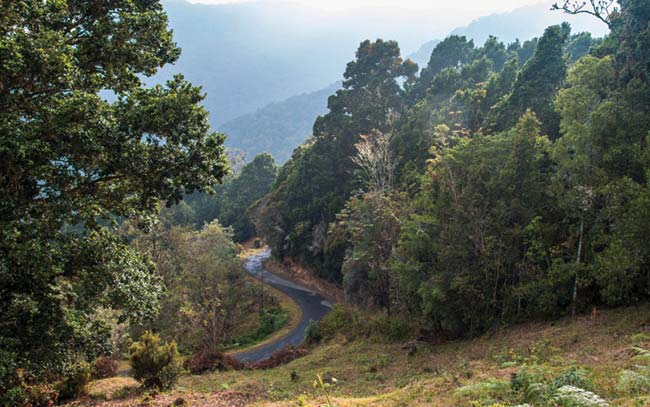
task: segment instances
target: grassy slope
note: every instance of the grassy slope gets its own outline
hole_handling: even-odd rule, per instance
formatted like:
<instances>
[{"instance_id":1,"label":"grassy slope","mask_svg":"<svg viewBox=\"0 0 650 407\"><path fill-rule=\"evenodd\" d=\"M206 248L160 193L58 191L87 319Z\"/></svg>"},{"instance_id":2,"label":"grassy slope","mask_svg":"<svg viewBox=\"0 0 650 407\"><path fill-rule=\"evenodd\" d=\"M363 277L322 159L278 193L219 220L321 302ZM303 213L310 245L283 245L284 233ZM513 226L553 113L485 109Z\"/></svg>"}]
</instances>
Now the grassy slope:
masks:
<instances>
[{"instance_id":1,"label":"grassy slope","mask_svg":"<svg viewBox=\"0 0 650 407\"><path fill-rule=\"evenodd\" d=\"M312 386L316 374L320 373L326 378L334 377L338 379L332 391L337 407L360 406L469 406L475 395L459 396L457 391L461 387L491 379L502 379L505 384L522 364L535 362L555 375L573 365L589 369L599 394L611 402L611 406L650 407L650 398L622 396L616 389L616 382L621 370L634 364L630 348L634 343L633 336L643 338L635 344L650 350L650 305L603 311L594 322L591 316L583 316L574 321L566 319L548 323L531 323L501 330L470 341L463 341L434 346L419 346L416 354L411 356L398 344L387 344L374 339L347 341L342 337L314 349L312 353L287 365L264 371L234 371L194 376L184 376L173 393L159 397L150 405L167 405L179 395L193 401L192 405L229 405L218 403L219 397L237 394L246 399L245 404L253 397L257 406L323 405L324 399ZM102 406L131 406L142 401L143 395L131 392L130 396L105 402ZM92 386L106 388L110 384L104 381ZM291 381L292 371L298 374L297 380ZM91 401L87 400L77 405L88 405ZM119 394L119 386L111 390ZM203 400L206 404L195 401Z\"/></svg>"},{"instance_id":2,"label":"grassy slope","mask_svg":"<svg viewBox=\"0 0 650 407\"><path fill-rule=\"evenodd\" d=\"M620 397L615 388L620 370L632 364L630 351L632 335L644 332L650 337L650 305L605 311L593 322L591 316L580 317L576 322L566 319L552 323L532 323L493 333L474 340L435 346L421 346L415 356L409 357L399 344L384 344L373 340L346 342L343 338L317 348L311 354L288 365L266 371L247 371L218 373L201 376L189 376L181 379L181 386L188 390L208 392L223 388L256 394L261 397L257 404L284 406L292 403L301 395L314 404L323 403L311 385L317 372L338 379L333 391L338 406L438 406L469 405L469 399L453 395L459 387L493 378L508 380L520 364L535 362L543 365L553 372L560 372L571 366L585 367L591 372L599 394L612 402L616 406L633 406L633 398ZM290 381L292 370L298 374L298 380ZM650 399L645 401L637 406L650 405ZM650 338L643 346L650 346Z\"/></svg>"}]
</instances>

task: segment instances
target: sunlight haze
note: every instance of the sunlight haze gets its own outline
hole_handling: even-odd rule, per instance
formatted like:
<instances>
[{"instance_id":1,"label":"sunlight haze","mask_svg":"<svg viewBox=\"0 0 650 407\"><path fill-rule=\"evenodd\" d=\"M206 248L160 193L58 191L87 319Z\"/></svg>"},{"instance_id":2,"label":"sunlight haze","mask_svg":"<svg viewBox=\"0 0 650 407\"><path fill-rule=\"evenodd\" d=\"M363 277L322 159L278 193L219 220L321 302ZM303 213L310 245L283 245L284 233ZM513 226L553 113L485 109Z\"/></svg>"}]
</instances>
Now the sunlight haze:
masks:
<instances>
[{"instance_id":1,"label":"sunlight haze","mask_svg":"<svg viewBox=\"0 0 650 407\"><path fill-rule=\"evenodd\" d=\"M348 10L357 8L378 7L420 9L434 10L438 9L442 10L446 9L465 10L472 12L500 12L509 11L522 6L541 3L539 0L458 0L453 2L441 1L415 0L303 0L294 0L293 2L333 11ZM193 3L215 4L238 3L255 2L246 0L188 0ZM257 2L271 3L276 2L285 2L276 0L258 0Z\"/></svg>"}]
</instances>

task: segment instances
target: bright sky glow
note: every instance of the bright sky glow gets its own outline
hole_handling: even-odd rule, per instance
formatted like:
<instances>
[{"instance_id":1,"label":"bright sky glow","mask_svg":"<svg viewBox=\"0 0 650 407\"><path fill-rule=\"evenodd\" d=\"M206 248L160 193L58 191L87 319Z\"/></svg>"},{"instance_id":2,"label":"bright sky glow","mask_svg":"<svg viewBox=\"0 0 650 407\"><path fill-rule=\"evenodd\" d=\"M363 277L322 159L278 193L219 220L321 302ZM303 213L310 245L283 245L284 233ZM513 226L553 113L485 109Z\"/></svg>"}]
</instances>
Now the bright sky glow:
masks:
<instances>
[{"instance_id":1,"label":"bright sky glow","mask_svg":"<svg viewBox=\"0 0 650 407\"><path fill-rule=\"evenodd\" d=\"M348 10L357 8L380 7L411 9L424 9L429 10L446 9L465 10L475 12L502 12L509 11L522 6L544 2L549 4L549 9L552 1L528 0L414 0L291 0L294 2L314 7L332 11ZM245 2L250 2L250 0L188 0L194 3L217 4ZM273 2L286 1L280 0L256 0L256 1L269 3Z\"/></svg>"}]
</instances>

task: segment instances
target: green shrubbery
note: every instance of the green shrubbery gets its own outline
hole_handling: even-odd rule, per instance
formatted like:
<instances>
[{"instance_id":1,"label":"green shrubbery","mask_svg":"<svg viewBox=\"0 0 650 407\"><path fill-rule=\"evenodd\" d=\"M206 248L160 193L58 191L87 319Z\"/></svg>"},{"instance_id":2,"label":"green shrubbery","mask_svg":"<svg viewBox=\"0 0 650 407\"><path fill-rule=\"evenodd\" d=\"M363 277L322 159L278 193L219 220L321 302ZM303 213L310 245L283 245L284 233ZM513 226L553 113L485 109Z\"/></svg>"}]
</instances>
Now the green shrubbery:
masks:
<instances>
[{"instance_id":1,"label":"green shrubbery","mask_svg":"<svg viewBox=\"0 0 650 407\"><path fill-rule=\"evenodd\" d=\"M133 343L130 348L130 360L134 378L140 382L146 388L168 389L175 384L182 371L182 367L178 350L175 342L165 343L156 335L150 332L145 331L138 342Z\"/></svg>"},{"instance_id":2,"label":"green shrubbery","mask_svg":"<svg viewBox=\"0 0 650 407\"><path fill-rule=\"evenodd\" d=\"M401 319L392 317L382 316L371 318L350 307L341 305L335 305L330 313L317 323L312 323L308 328L306 332L306 339L308 343L316 343L322 340L328 340L340 335L349 340L360 338L374 337L374 338L385 341L400 341L405 340L414 336L414 331L413 326Z\"/></svg>"},{"instance_id":3,"label":"green shrubbery","mask_svg":"<svg viewBox=\"0 0 650 407\"><path fill-rule=\"evenodd\" d=\"M3 381L0 384L0 405L4 406L23 407L49 407L53 405L58 398L58 391L48 384L44 384L36 383L30 375L23 369L18 368L10 372L6 371L1 372Z\"/></svg>"},{"instance_id":4,"label":"green shrubbery","mask_svg":"<svg viewBox=\"0 0 650 407\"><path fill-rule=\"evenodd\" d=\"M259 319L260 325L255 331L241 337L234 339L230 345L222 347L222 350L232 348L252 345L262 341L281 328L289 321L289 315L287 311L280 308L273 308L271 309L262 311L259 315Z\"/></svg>"},{"instance_id":5,"label":"green shrubbery","mask_svg":"<svg viewBox=\"0 0 650 407\"><path fill-rule=\"evenodd\" d=\"M70 366L66 371L61 381L56 386L59 392L59 399L64 400L73 399L81 395L85 394L87 386L91 378L91 365L86 362L80 362Z\"/></svg>"},{"instance_id":6,"label":"green shrubbery","mask_svg":"<svg viewBox=\"0 0 650 407\"><path fill-rule=\"evenodd\" d=\"M315 344L320 343L323 338L320 328L320 324L318 322L311 320L308 326L305 331L305 341L307 345L311 345Z\"/></svg>"}]
</instances>

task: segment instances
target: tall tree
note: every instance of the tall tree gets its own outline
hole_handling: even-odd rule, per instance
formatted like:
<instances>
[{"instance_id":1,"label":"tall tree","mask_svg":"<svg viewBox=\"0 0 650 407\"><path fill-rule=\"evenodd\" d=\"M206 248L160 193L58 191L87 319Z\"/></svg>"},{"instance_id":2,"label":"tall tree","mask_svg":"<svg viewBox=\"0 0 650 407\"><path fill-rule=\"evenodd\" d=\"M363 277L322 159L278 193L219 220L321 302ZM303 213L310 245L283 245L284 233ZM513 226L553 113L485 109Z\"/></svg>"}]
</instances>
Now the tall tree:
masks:
<instances>
[{"instance_id":1,"label":"tall tree","mask_svg":"<svg viewBox=\"0 0 650 407\"><path fill-rule=\"evenodd\" d=\"M534 54L526 63L519 74L514 84L512 93L500 104L496 106L498 117L496 124L496 130L504 130L513 126L521 115L529 108L542 120L542 132L555 140L559 135L559 116L555 111L553 105L553 99L557 91L562 85L566 76L567 64L564 58L564 48L568 33L568 26L553 26L546 29L539 41Z\"/></svg>"},{"instance_id":2,"label":"tall tree","mask_svg":"<svg viewBox=\"0 0 650 407\"><path fill-rule=\"evenodd\" d=\"M376 131L388 132L394 122L408 107L405 88L409 87L415 78L417 66L409 60L403 62L397 42L378 40L374 42L363 41L357 51L355 60L349 63L344 75L343 88L330 97L328 103L329 113L317 119L314 126L314 140L304 148L297 150L287 167L287 173L281 176L269 198L262 203L275 208L281 222L277 226L282 230L280 239L268 236L270 241L283 242L274 248L278 256L289 255L315 267L325 276L336 279L339 275L343 250L325 255L328 225L342 208L358 183L352 175L357 168L352 158L356 153L355 146L361 134L370 134ZM264 226L263 230L273 230Z\"/></svg>"},{"instance_id":3,"label":"tall tree","mask_svg":"<svg viewBox=\"0 0 650 407\"><path fill-rule=\"evenodd\" d=\"M143 216L156 212L161 201L172 204L193 190L205 190L218 183L227 171L222 135L209 132L208 114L200 105L202 93L178 75L163 87L143 88L139 76L153 74L160 66L177 60L180 50L174 45L161 4L152 0L46 1L3 2L0 20L0 181L2 199L0 206L0 342L3 352L1 372L0 387L4 389L13 368L20 366L35 372L56 371L75 358L96 355L107 331L98 328L94 313L99 306L121 309L123 318L143 318L154 314L162 290L149 262L112 233L110 218ZM117 98L112 104L98 95L101 90L112 90Z\"/></svg>"}]
</instances>

